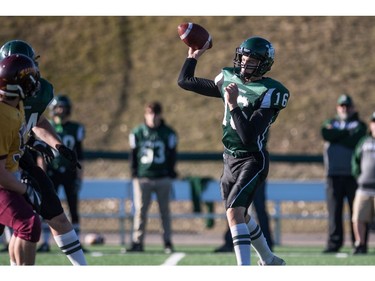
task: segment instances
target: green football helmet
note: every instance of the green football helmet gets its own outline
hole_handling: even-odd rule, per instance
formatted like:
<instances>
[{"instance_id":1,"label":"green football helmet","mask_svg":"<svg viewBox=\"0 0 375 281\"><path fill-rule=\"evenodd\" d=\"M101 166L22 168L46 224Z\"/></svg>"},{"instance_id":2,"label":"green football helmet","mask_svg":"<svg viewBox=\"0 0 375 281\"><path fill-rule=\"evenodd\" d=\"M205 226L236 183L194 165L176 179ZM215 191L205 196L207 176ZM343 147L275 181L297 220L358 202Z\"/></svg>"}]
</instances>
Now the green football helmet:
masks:
<instances>
[{"instance_id":1,"label":"green football helmet","mask_svg":"<svg viewBox=\"0 0 375 281\"><path fill-rule=\"evenodd\" d=\"M50 109L53 116L59 115L62 119L63 118L70 115L71 113L72 105L71 101L68 96L62 95L57 95L52 101L50 105ZM64 109L62 110L56 110L57 107L60 107Z\"/></svg>"},{"instance_id":2,"label":"green football helmet","mask_svg":"<svg viewBox=\"0 0 375 281\"><path fill-rule=\"evenodd\" d=\"M36 60L40 57L36 56L35 53L34 49L26 42L22 40L13 40L6 42L0 49L0 60L13 54L22 54L32 59L37 66L38 66L38 64Z\"/></svg>"},{"instance_id":3,"label":"green football helmet","mask_svg":"<svg viewBox=\"0 0 375 281\"><path fill-rule=\"evenodd\" d=\"M273 64L275 51L271 43L265 39L260 37L250 37L243 42L237 49L236 47L235 57L233 61L234 63L235 74L242 79L249 79L252 77L260 77L270 70ZM246 73L245 71L241 71L242 63L242 56L248 56L255 59L259 60L258 66L246 66L246 69L254 70L250 73Z\"/></svg>"}]
</instances>

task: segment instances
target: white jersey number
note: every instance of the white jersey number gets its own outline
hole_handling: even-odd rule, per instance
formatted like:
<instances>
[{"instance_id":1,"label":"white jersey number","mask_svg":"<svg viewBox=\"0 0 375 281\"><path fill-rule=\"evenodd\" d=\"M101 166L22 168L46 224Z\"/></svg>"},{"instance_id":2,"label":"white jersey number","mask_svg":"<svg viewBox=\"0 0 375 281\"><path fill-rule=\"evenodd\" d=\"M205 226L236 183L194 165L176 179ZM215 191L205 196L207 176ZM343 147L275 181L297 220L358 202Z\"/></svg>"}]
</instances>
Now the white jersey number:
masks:
<instances>
[{"instance_id":1,"label":"white jersey number","mask_svg":"<svg viewBox=\"0 0 375 281\"><path fill-rule=\"evenodd\" d=\"M142 148L142 155L141 160L140 160L142 164L150 164L153 162L157 164L160 164L165 162L165 146L163 142L159 141L156 141L151 143L147 143L145 147Z\"/></svg>"}]
</instances>

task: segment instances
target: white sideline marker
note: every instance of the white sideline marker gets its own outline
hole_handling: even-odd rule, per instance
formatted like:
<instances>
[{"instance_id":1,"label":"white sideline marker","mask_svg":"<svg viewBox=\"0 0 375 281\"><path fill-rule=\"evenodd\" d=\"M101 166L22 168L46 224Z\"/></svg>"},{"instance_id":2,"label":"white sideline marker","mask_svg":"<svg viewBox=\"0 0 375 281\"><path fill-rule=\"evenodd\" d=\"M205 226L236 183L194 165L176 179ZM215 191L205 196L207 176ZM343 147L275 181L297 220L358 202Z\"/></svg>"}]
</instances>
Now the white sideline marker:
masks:
<instances>
[{"instance_id":1,"label":"white sideline marker","mask_svg":"<svg viewBox=\"0 0 375 281\"><path fill-rule=\"evenodd\" d=\"M162 265L163 266L175 266L179 261L185 257L185 253L175 253L171 255Z\"/></svg>"}]
</instances>

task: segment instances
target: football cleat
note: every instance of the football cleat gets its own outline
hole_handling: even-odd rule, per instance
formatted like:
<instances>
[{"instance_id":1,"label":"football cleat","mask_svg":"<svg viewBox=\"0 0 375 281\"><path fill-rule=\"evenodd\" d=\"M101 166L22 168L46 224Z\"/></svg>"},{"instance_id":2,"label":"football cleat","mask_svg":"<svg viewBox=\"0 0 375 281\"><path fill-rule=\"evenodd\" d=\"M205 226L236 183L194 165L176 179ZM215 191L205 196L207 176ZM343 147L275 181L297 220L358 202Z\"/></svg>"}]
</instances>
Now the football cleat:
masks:
<instances>
[{"instance_id":1,"label":"football cleat","mask_svg":"<svg viewBox=\"0 0 375 281\"><path fill-rule=\"evenodd\" d=\"M324 249L322 253L325 254L337 253L339 252L339 248L337 247L326 247L328 248Z\"/></svg>"},{"instance_id":2,"label":"football cleat","mask_svg":"<svg viewBox=\"0 0 375 281\"><path fill-rule=\"evenodd\" d=\"M259 266L269 266L273 265L277 266L279 265L281 266L286 265L286 262L282 259L276 256L275 255L270 263L266 263L265 261L259 260L258 263Z\"/></svg>"},{"instance_id":3,"label":"football cleat","mask_svg":"<svg viewBox=\"0 0 375 281\"><path fill-rule=\"evenodd\" d=\"M165 254L170 254L174 252L173 246L171 242L165 242L164 250Z\"/></svg>"},{"instance_id":4,"label":"football cleat","mask_svg":"<svg viewBox=\"0 0 375 281\"><path fill-rule=\"evenodd\" d=\"M233 252L234 252L234 248L232 243L232 245L223 244L225 245L223 245L219 247L214 250L215 253Z\"/></svg>"},{"instance_id":5,"label":"football cleat","mask_svg":"<svg viewBox=\"0 0 375 281\"><path fill-rule=\"evenodd\" d=\"M367 254L367 246L365 245L360 245L356 246L353 250L352 254L355 255Z\"/></svg>"},{"instance_id":6,"label":"football cleat","mask_svg":"<svg viewBox=\"0 0 375 281\"><path fill-rule=\"evenodd\" d=\"M44 253L50 252L50 248L49 244L45 243L44 244L43 242L37 250L38 254L39 253L45 252Z\"/></svg>"},{"instance_id":7,"label":"football cleat","mask_svg":"<svg viewBox=\"0 0 375 281\"><path fill-rule=\"evenodd\" d=\"M141 243L135 243L133 242L131 246L131 248L127 249L127 252L142 252L144 251L143 246L143 244Z\"/></svg>"}]
</instances>

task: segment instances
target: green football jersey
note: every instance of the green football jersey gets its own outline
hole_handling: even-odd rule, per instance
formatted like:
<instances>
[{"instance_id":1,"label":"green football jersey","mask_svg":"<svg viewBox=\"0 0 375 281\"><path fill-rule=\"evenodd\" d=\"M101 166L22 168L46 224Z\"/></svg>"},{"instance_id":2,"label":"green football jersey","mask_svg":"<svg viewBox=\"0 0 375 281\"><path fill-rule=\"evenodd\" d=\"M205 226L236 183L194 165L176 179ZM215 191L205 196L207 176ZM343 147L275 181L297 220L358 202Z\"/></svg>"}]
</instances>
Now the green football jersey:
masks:
<instances>
[{"instance_id":1,"label":"green football jersey","mask_svg":"<svg viewBox=\"0 0 375 281\"><path fill-rule=\"evenodd\" d=\"M266 147L270 125L276 120L279 111L286 107L290 94L287 88L285 87L279 82L271 78L265 78L249 83L243 83L241 79L234 74L233 68L223 68L221 73L216 77L215 82L219 87L224 103L225 109L223 123L222 122L223 134L222 141L226 149L231 151L248 152L260 151ZM259 135L257 140L248 145L244 145L236 131L235 125L232 119L227 102L224 98L224 88L231 83L236 83L239 90L239 96L237 100L239 106L248 120L249 120L254 111L260 108L275 108L277 110L269 125L263 133Z\"/></svg>"},{"instance_id":2,"label":"green football jersey","mask_svg":"<svg viewBox=\"0 0 375 281\"><path fill-rule=\"evenodd\" d=\"M51 121L51 124L61 139L63 144L70 149L76 152L79 160L80 155L78 155L77 146L83 142L85 135L85 129L83 125L77 122L69 121L63 124L57 124ZM48 169L56 170L60 170L62 172L71 167L71 162L61 155L57 154L48 167Z\"/></svg>"},{"instance_id":3,"label":"green football jersey","mask_svg":"<svg viewBox=\"0 0 375 281\"><path fill-rule=\"evenodd\" d=\"M146 177L153 178L169 176L174 168L171 163L172 159L171 158L170 151L176 149L177 143L177 135L173 129L163 123L162 125L155 129L151 129L144 124L139 125L138 127L134 128L129 136L129 140L131 149L136 149L137 151L136 159L132 159L137 162L137 170L136 172L138 177Z\"/></svg>"},{"instance_id":4,"label":"green football jersey","mask_svg":"<svg viewBox=\"0 0 375 281\"><path fill-rule=\"evenodd\" d=\"M27 131L29 132L37 123L40 117L46 109L52 100L54 96L54 92L52 84L42 78L40 80L41 86L40 90L36 94L36 95L32 97L28 97L24 102L25 117L27 125Z\"/></svg>"}]
</instances>

